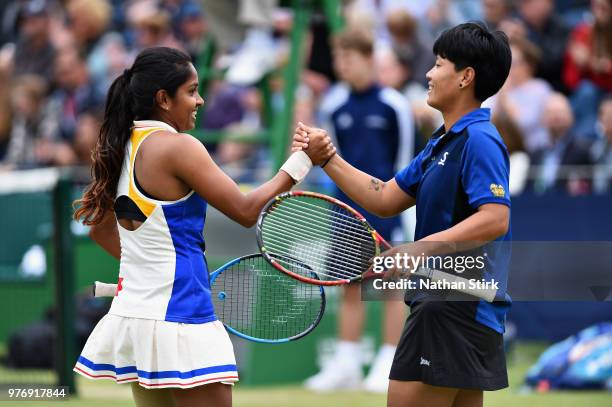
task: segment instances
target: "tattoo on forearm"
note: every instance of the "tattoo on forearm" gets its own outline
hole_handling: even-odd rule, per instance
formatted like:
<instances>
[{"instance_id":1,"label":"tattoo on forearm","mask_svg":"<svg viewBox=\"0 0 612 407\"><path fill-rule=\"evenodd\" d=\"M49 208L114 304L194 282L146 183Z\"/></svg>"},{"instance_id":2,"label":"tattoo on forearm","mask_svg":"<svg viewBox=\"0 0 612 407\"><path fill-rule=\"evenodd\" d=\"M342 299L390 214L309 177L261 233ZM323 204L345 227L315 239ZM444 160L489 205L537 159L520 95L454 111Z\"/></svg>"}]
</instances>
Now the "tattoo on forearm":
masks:
<instances>
[{"instance_id":1,"label":"tattoo on forearm","mask_svg":"<svg viewBox=\"0 0 612 407\"><path fill-rule=\"evenodd\" d=\"M380 180L376 178L372 177L370 181L369 189L372 189L376 191L377 192L384 188L385 184Z\"/></svg>"}]
</instances>

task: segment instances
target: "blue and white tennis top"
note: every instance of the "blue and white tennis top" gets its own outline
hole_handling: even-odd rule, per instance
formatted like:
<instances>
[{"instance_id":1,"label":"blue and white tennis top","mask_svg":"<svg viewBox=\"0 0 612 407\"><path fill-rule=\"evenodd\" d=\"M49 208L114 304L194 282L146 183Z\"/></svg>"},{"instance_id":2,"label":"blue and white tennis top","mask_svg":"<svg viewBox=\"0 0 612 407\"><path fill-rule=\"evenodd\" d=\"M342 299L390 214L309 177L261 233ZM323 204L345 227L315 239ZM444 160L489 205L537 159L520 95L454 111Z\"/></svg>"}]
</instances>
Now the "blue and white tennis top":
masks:
<instances>
[{"instance_id":1,"label":"blue and white tennis top","mask_svg":"<svg viewBox=\"0 0 612 407\"><path fill-rule=\"evenodd\" d=\"M147 218L137 230L129 231L118 224L121 247L121 254L118 290L108 313L121 316L187 323L203 323L216 320L211 297L207 263L203 251L204 243L203 232L207 205L206 201L193 191L177 201L159 201L146 196L138 187L134 175L134 162L139 146L149 135L162 130L177 133L175 129L163 122L149 120L145 121L135 121L131 136L126 146L124 160L117 191L117 197L126 196L134 202Z\"/></svg>"}]
</instances>

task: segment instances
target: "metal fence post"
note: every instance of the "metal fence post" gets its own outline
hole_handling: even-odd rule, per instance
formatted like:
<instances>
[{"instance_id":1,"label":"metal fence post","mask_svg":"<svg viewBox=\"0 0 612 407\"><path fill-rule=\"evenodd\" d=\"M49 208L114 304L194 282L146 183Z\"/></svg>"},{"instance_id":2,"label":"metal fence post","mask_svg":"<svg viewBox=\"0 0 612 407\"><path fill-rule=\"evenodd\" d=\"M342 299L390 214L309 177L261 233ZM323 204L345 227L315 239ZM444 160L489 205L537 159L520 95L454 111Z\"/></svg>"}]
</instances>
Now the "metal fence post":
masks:
<instances>
[{"instance_id":1,"label":"metal fence post","mask_svg":"<svg viewBox=\"0 0 612 407\"><path fill-rule=\"evenodd\" d=\"M292 6L294 13L294 18L293 27L291 33L291 46L289 60L287 65L284 70L283 75L284 86L283 91L283 105L276 116L271 141L271 149L273 160L274 170L278 170L284 161L287 154L290 143L291 128L293 123L294 101L295 93L299 80L304 58L305 39L307 32L313 4L311 0L292 0Z\"/></svg>"},{"instance_id":2,"label":"metal fence post","mask_svg":"<svg viewBox=\"0 0 612 407\"><path fill-rule=\"evenodd\" d=\"M68 386L70 394L76 394L75 378L72 369L76 360L74 323L75 319L74 276L74 242L70 227L72 219L72 192L73 182L70 171L62 171L57 184L53 191L53 224L54 228L53 241L56 318L56 368L59 386Z\"/></svg>"}]
</instances>

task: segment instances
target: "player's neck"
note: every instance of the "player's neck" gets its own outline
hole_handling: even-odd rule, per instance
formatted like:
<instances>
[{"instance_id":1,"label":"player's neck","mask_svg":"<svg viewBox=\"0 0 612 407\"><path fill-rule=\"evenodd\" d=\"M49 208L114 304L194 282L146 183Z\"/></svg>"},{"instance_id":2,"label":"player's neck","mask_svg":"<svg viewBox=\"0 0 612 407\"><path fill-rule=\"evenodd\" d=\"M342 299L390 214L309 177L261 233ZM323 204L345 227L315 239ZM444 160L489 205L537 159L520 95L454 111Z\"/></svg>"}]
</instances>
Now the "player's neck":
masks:
<instances>
[{"instance_id":1,"label":"player's neck","mask_svg":"<svg viewBox=\"0 0 612 407\"><path fill-rule=\"evenodd\" d=\"M448 132L457 121L462 117L472 111L481 107L481 102L474 99L469 101L464 101L461 103L455 103L447 109L442 112L444 123L445 132Z\"/></svg>"}]
</instances>

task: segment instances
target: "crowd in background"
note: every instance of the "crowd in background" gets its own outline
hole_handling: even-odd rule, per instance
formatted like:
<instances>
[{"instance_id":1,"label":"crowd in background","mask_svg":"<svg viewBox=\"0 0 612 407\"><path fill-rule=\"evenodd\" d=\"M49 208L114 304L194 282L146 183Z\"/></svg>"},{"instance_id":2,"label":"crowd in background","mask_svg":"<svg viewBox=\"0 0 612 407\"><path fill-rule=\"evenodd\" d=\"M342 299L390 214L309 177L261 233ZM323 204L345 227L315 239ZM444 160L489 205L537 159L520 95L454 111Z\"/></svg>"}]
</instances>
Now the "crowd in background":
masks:
<instances>
[{"instance_id":1,"label":"crowd in background","mask_svg":"<svg viewBox=\"0 0 612 407\"><path fill-rule=\"evenodd\" d=\"M225 129L235 133L256 134L264 124L264 99L257 85L267 72L274 72L287 63L293 14L288 2L273 0L62 0L20 0L0 4L0 172L45 166L88 165L102 119L106 92L115 77L129 66L139 51L150 46L176 46L190 53L197 68L205 63L203 55L208 39L214 38L218 46L212 66L226 74L212 79L205 98L207 103L200 127L208 129ZM416 122L416 148L423 146L429 134L442 123L439 113L427 106L427 82L425 75L435 61L431 45L443 30L461 22L479 20L508 34L513 54L511 73L502 90L483 104L490 109L511 155L511 193L556 191L575 195L612 192L612 0L358 0L341 2L346 25L367 31L374 38L378 82L401 92ZM306 66L296 93L295 120L317 124L318 106L336 80L333 63L333 41L323 13L318 11L311 20ZM266 158L266 149L225 141L208 145L219 163L237 163L245 167ZM283 84L278 75L271 76L272 108L278 107Z\"/></svg>"}]
</instances>

